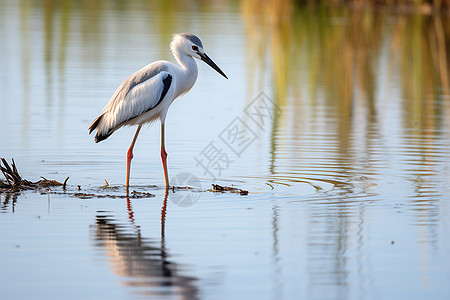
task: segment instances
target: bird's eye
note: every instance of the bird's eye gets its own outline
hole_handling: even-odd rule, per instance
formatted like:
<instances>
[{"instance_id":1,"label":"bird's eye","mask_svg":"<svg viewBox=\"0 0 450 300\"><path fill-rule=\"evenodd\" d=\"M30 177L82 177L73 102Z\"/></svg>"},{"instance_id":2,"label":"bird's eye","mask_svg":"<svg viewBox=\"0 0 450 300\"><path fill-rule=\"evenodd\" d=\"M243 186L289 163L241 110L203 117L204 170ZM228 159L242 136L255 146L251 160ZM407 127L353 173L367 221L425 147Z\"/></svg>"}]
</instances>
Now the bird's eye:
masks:
<instances>
[{"instance_id":1,"label":"bird's eye","mask_svg":"<svg viewBox=\"0 0 450 300\"><path fill-rule=\"evenodd\" d=\"M198 51L198 47L195 45L193 45L192 48L192 50L197 51Z\"/></svg>"}]
</instances>

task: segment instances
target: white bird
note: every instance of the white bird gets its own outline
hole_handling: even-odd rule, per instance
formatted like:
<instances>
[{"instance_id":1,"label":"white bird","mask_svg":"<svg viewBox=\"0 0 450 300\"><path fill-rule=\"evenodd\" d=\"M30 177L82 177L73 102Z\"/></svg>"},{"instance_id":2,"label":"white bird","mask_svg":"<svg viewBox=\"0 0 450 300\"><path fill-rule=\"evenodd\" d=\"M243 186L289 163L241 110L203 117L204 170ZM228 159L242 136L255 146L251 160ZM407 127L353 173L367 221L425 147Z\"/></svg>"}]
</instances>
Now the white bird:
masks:
<instances>
[{"instance_id":1,"label":"white bird","mask_svg":"<svg viewBox=\"0 0 450 300\"><path fill-rule=\"evenodd\" d=\"M94 141L97 143L108 138L113 133L123 126L139 125L127 153L127 165L126 188L128 195L131 162L133 155L133 148L141 128L143 124L150 123L158 119L161 123L161 155L165 179L166 188L170 187L169 183L166 159L164 123L169 106L178 97L188 92L194 84L198 75L198 69L194 58L202 60L223 76L228 79L222 70L206 55L201 41L197 36L187 33L173 34L173 39L170 45L171 51L179 65L179 66L167 61L157 61L148 65L131 75L120 85L104 108L101 115L94 119L89 128L89 133L97 129Z\"/></svg>"}]
</instances>

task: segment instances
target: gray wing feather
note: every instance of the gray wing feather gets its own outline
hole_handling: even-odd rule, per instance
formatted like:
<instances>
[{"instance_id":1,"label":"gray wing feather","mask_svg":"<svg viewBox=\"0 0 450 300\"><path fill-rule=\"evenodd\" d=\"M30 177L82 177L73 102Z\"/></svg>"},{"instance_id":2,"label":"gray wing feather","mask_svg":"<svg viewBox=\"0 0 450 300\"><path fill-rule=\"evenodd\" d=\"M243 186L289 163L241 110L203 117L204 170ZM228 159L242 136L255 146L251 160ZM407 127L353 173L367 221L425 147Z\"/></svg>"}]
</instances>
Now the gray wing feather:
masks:
<instances>
[{"instance_id":1,"label":"gray wing feather","mask_svg":"<svg viewBox=\"0 0 450 300\"><path fill-rule=\"evenodd\" d=\"M121 84L105 107L101 116L94 120L89 128L91 132L97 128L97 133L95 138L96 142L105 139L128 121L152 109L162 101L169 89L172 83L172 77L168 71L168 67L163 62L157 62L143 68L130 76Z\"/></svg>"},{"instance_id":2,"label":"gray wing feather","mask_svg":"<svg viewBox=\"0 0 450 300\"><path fill-rule=\"evenodd\" d=\"M168 71L168 67L161 62L156 62L136 72L127 78L119 87L116 91L112 98L112 99L116 100L117 98L124 99L129 92L136 86L146 81L164 71Z\"/></svg>"}]
</instances>

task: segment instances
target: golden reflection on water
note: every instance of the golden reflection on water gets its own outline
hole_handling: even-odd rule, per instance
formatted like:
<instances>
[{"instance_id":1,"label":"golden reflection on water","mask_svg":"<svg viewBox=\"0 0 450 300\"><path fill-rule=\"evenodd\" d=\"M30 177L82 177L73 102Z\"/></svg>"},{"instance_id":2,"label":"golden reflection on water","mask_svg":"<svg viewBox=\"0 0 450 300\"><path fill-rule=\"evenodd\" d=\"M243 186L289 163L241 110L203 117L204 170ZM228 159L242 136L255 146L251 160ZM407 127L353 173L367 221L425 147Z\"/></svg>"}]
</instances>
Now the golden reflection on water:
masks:
<instances>
[{"instance_id":1,"label":"golden reflection on water","mask_svg":"<svg viewBox=\"0 0 450 300\"><path fill-rule=\"evenodd\" d=\"M311 232L309 239L309 262L310 284L321 289L310 288L310 298L329 293L339 298L347 298L349 281L347 271L351 263L357 265L361 299L367 296L364 287L372 283L372 268L366 246L368 237L366 215L367 203L358 197L377 196L367 190L381 183L374 178L384 175L379 163L381 159L400 159L405 163L400 166L398 175L415 185L409 202L418 209L417 219L422 240L437 239L434 228L439 215L437 204L442 197L438 187L448 179L441 179L439 164L448 163L448 155L442 153L446 147L441 140L448 137L449 121L450 19L444 15L396 14L366 10L353 10L348 8L326 9L305 5L296 5L291 1L253 1L241 1L241 10L247 33L248 89L250 94L263 89L268 81L275 88L271 96L284 111L280 119L274 118L271 139L271 182L309 182L312 186L316 180L331 183L339 193L323 194L316 199L327 205L313 206L313 217L309 224ZM320 139L317 150L329 153L314 164L300 158L302 153L283 153L283 144L295 144L288 137L295 141ZM276 203L273 208L274 259L278 261L279 212ZM393 116L399 117L400 132L391 134L402 141L396 143L387 142L388 124ZM426 259L428 250L421 246L423 285L428 286ZM349 262L346 254L351 244L356 245L356 262ZM311 151L311 145L296 142L298 151ZM308 130L312 123L323 128L318 130ZM339 290L323 290L328 286L341 286ZM397 148L392 151L384 148L394 144ZM327 144L329 140L335 141L334 145ZM355 184L363 188L359 192ZM282 164L286 159L288 167ZM391 113L399 109L400 113Z\"/></svg>"},{"instance_id":2,"label":"golden reflection on water","mask_svg":"<svg viewBox=\"0 0 450 300\"><path fill-rule=\"evenodd\" d=\"M401 132L399 137L414 137L425 140L430 145L446 127L442 128L449 120L449 69L448 48L450 32L450 22L448 17L439 15L430 16L417 14L403 15L367 10L353 10L348 8L328 9L305 5L295 5L289 1L243 1L241 6L248 37L247 44L249 61L248 92L264 89L267 76L274 87L273 97L282 108L288 105L289 114L285 114L281 120L275 119L272 137L273 149L277 147L276 135L284 134L279 126L294 126L286 129L294 133L294 139L299 141L312 138L304 135L305 127L313 123L326 128L339 144L329 150L342 157L342 169L356 166L359 162L351 162L351 157L361 152L357 147L365 147L366 162L374 156L370 150L378 146L381 130L395 113L401 119L399 123ZM316 117L324 113L329 115L322 119Z\"/></svg>"},{"instance_id":3,"label":"golden reflection on water","mask_svg":"<svg viewBox=\"0 0 450 300\"><path fill-rule=\"evenodd\" d=\"M370 105L376 98L376 86L380 72L377 64L379 59L387 59L389 68L386 76L401 75L403 96L414 103L426 101L425 95L436 88L442 88L444 94L448 95L449 87L448 37L450 33L449 18L444 15L398 15L387 12L380 12L369 10L353 10L348 8L330 9L322 9L311 6L295 5L290 1L254 1L241 1L241 9L247 32L250 63L250 79L254 78L257 90L262 89L264 80L260 77L268 71L275 88L275 96L282 106L289 92L295 93L295 85L299 84L299 76L306 70L306 78L302 78L311 90L311 100L315 98L315 93L321 88L325 88L329 100L340 106L344 117L355 98L365 95ZM386 42L389 46L389 53L383 53ZM355 92L355 84L360 88Z\"/></svg>"}]
</instances>

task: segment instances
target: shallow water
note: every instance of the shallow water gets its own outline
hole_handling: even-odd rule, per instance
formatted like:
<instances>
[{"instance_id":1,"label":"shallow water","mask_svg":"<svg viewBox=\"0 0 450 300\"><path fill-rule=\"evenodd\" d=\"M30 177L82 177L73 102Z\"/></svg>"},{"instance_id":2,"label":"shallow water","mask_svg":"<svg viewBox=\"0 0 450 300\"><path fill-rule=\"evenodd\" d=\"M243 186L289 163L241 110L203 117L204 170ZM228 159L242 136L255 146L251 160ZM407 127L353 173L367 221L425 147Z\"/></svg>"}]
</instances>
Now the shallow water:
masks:
<instances>
[{"instance_id":1,"label":"shallow water","mask_svg":"<svg viewBox=\"0 0 450 300\"><path fill-rule=\"evenodd\" d=\"M450 167L449 18L445 16L406 15L380 12L297 7L286 0L277 6L248 2L238 5L224 2L198 7L193 3L151 5L138 2L60 2L5 1L0 12L0 127L4 129L0 143L0 157L14 158L23 177L36 182L41 176L61 181L70 176L66 193L60 188L14 194L0 193L0 290L4 299L55 298L78 299L82 297L117 299L159 298L354 299L448 299L450 295L450 233ZM134 153L131 182L133 191L154 193L155 197L140 199L113 198L124 195L126 152L135 129L125 127L100 144L95 144L86 129L125 77L156 59L172 59L168 47L173 32L191 31L200 36L207 52L231 79L227 80L199 61L199 77L192 91L173 103L167 118L166 135L171 184L194 186L195 190L176 190L165 197L163 173L159 156L159 123L141 131ZM207 191L213 183L249 190L249 196ZM81 197L75 193L94 194L101 197ZM103 188L106 179L111 186Z\"/></svg>"}]
</instances>

